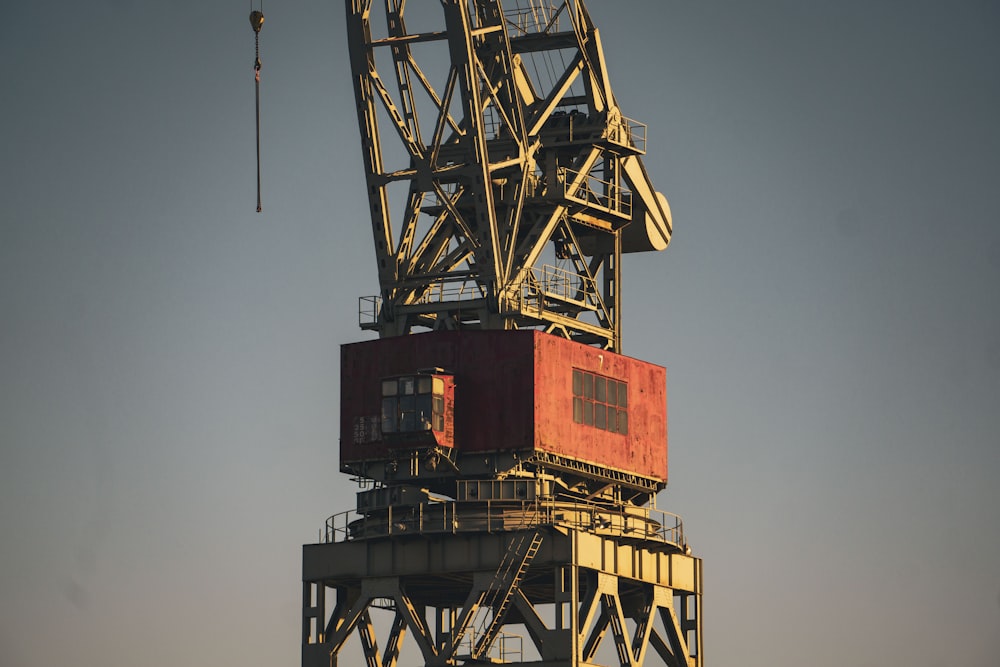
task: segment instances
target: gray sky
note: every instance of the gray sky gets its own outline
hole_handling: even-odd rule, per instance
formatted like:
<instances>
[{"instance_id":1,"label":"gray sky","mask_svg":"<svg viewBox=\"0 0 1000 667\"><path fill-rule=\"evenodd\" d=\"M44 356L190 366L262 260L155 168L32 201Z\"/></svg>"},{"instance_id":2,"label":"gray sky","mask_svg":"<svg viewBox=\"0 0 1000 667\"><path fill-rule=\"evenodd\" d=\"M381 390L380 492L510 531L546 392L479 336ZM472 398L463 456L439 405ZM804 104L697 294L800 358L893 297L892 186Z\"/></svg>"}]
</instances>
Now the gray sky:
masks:
<instances>
[{"instance_id":1,"label":"gray sky","mask_svg":"<svg viewBox=\"0 0 1000 667\"><path fill-rule=\"evenodd\" d=\"M705 561L705 654L708 665L994 667L1000 662L1000 235L996 200L1000 170L1000 4L992 0L952 2L591 1L623 112L650 125L647 167L674 210L675 238L665 253L628 256L624 265L625 352L669 368L671 482L659 505L682 515L692 547ZM13 667L295 665L299 662L300 544L315 540L326 516L353 506L354 487L337 472L338 345L367 337L357 327L357 297L377 291L341 3L316 0L267 1L262 35L264 212L255 214L252 39L246 2L6 2L0 29L0 60L4 65L0 168L0 664Z\"/></svg>"}]
</instances>

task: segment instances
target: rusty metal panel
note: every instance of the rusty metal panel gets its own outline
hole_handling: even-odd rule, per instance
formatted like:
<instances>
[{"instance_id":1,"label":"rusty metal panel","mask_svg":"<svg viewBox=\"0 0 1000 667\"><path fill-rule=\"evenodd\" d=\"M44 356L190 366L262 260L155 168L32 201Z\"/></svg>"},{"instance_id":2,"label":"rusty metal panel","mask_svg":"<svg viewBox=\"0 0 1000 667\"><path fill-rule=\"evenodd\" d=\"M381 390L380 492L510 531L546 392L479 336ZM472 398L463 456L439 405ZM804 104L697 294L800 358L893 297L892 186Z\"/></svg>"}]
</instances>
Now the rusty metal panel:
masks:
<instances>
[{"instance_id":1,"label":"rusty metal panel","mask_svg":"<svg viewBox=\"0 0 1000 667\"><path fill-rule=\"evenodd\" d=\"M662 367L536 331L471 331L426 333L343 345L341 356L341 462L382 460L391 454L379 431L380 379L438 367L455 378L447 396L453 403L455 449L464 453L507 451L539 451L598 466L604 466L662 481L667 479L666 370ZM576 395L575 373L593 386L591 395Z\"/></svg>"},{"instance_id":2,"label":"rusty metal panel","mask_svg":"<svg viewBox=\"0 0 1000 667\"><path fill-rule=\"evenodd\" d=\"M474 331L470 332L433 332L344 345L341 354L341 461L377 460L388 456L389 452L377 429L380 410L379 380L384 377L412 373L420 369L437 367L453 374L455 387L453 391L455 446L465 452L531 448L533 426L532 401L532 332Z\"/></svg>"},{"instance_id":3,"label":"rusty metal panel","mask_svg":"<svg viewBox=\"0 0 1000 667\"><path fill-rule=\"evenodd\" d=\"M667 480L666 370L662 367L600 349L577 344L559 337L537 334L536 339L536 375L535 380L536 448L563 456L607 466L663 481ZM595 382L612 382L627 387L627 404L618 411L627 417L626 433L611 430L611 416L606 417L606 425L597 423L596 409L610 403L610 389L601 400L595 389L592 399L583 398L584 405L592 401L595 412L591 423L579 423L574 414L574 370L580 371Z\"/></svg>"}]
</instances>

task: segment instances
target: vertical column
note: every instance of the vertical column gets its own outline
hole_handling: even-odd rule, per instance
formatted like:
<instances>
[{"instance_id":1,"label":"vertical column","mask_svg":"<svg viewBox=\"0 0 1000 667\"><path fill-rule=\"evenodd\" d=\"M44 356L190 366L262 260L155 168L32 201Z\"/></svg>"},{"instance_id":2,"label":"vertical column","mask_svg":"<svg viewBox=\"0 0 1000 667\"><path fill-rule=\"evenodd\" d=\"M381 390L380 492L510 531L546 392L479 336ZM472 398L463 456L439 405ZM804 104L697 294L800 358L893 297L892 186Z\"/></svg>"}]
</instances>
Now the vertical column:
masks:
<instances>
[{"instance_id":1,"label":"vertical column","mask_svg":"<svg viewBox=\"0 0 1000 667\"><path fill-rule=\"evenodd\" d=\"M325 600L326 591L323 582L303 582L303 611L302 640L303 644L310 644L323 643L325 639L325 623L326 619Z\"/></svg>"},{"instance_id":2,"label":"vertical column","mask_svg":"<svg viewBox=\"0 0 1000 667\"><path fill-rule=\"evenodd\" d=\"M700 570L698 576L697 588L699 592L680 595L680 616L679 622L688 650L689 656L694 659L694 665L701 667L702 663L702 634L701 611L700 576Z\"/></svg>"},{"instance_id":3,"label":"vertical column","mask_svg":"<svg viewBox=\"0 0 1000 667\"><path fill-rule=\"evenodd\" d=\"M548 647L547 654L564 659L572 658L574 666L579 658L579 587L577 567L573 564L555 565L553 572L553 596L552 600L555 604L555 612L553 632L548 634L550 641L555 641L558 645Z\"/></svg>"}]
</instances>

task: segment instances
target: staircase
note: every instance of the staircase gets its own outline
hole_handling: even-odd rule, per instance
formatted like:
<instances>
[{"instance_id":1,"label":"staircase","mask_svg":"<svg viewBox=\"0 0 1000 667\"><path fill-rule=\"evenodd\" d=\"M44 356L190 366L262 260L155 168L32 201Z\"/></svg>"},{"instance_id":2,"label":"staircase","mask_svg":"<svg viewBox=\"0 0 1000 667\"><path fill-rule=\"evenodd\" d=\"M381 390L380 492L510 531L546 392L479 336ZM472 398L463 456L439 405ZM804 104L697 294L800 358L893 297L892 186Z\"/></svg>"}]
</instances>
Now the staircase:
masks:
<instances>
[{"instance_id":1,"label":"staircase","mask_svg":"<svg viewBox=\"0 0 1000 667\"><path fill-rule=\"evenodd\" d=\"M487 627L485 615L475 634L480 638L475 644L472 654L473 659L477 659L489 649L501 627L507 610L512 599L540 546L543 539L543 533L537 528L528 540L528 533L524 533L520 539L512 542L493 581L498 584L507 579L510 571L515 571L508 585L492 586L483 607L490 607L493 611L491 619ZM502 573L503 579L498 582Z\"/></svg>"},{"instance_id":2,"label":"staircase","mask_svg":"<svg viewBox=\"0 0 1000 667\"><path fill-rule=\"evenodd\" d=\"M540 528L532 532L524 532L511 542L488 588L484 592L473 619L462 627L452 641L452 646L459 646L469 628L473 628L471 659L476 660L488 653L503 624L504 618L512 600L541 545L544 535Z\"/></svg>"}]
</instances>

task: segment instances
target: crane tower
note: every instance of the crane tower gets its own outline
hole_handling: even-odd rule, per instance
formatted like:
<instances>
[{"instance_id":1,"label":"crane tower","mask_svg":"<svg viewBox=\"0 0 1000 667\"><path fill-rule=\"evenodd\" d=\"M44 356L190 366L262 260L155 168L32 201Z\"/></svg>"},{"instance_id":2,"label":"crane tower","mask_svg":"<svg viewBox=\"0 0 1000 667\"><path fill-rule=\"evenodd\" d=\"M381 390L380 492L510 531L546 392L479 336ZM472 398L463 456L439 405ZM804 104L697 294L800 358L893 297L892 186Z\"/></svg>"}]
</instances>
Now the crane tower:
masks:
<instances>
[{"instance_id":1,"label":"crane tower","mask_svg":"<svg viewBox=\"0 0 1000 667\"><path fill-rule=\"evenodd\" d=\"M670 209L643 167L647 126L623 115L610 85L601 39L582 0L346 0L347 33L380 293L359 299L359 325L379 337L341 347L340 470L360 485L355 508L328 518L320 543L303 546L302 666L336 666L353 649L371 667L503 664L572 667L604 665L702 667L701 561L690 553L679 517L655 508L656 494L667 482L666 370L621 354L621 255L667 248L672 232Z\"/></svg>"}]
</instances>

